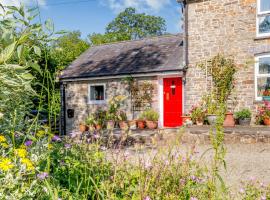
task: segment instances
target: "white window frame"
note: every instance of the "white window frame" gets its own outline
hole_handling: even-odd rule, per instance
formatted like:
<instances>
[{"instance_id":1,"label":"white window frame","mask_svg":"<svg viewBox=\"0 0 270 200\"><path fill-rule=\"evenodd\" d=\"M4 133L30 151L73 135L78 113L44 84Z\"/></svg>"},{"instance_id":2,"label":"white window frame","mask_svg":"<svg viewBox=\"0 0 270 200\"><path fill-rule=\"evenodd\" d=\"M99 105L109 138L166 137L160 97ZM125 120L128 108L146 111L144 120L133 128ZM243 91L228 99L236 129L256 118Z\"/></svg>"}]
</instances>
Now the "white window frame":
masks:
<instances>
[{"instance_id":1,"label":"white window frame","mask_svg":"<svg viewBox=\"0 0 270 200\"><path fill-rule=\"evenodd\" d=\"M259 59L263 58L268 57L270 58L270 53L261 55L255 57L255 96L257 101L261 101L263 100L261 96L260 98L258 95L258 83L257 79L259 78L270 77L270 74L259 74Z\"/></svg>"},{"instance_id":2,"label":"white window frame","mask_svg":"<svg viewBox=\"0 0 270 200\"><path fill-rule=\"evenodd\" d=\"M265 11L261 12L261 0L257 0L257 11L256 24L257 28L256 26L256 33L257 37L265 37L270 36L270 32L268 33L259 33L259 18L262 17L269 15L270 15L270 9L269 11Z\"/></svg>"},{"instance_id":3,"label":"white window frame","mask_svg":"<svg viewBox=\"0 0 270 200\"><path fill-rule=\"evenodd\" d=\"M96 84L88 84L88 104L95 104L99 105L102 104L106 104L107 100L106 102L106 84L98 83ZM103 86L104 90L104 100L91 100L91 86Z\"/></svg>"}]
</instances>

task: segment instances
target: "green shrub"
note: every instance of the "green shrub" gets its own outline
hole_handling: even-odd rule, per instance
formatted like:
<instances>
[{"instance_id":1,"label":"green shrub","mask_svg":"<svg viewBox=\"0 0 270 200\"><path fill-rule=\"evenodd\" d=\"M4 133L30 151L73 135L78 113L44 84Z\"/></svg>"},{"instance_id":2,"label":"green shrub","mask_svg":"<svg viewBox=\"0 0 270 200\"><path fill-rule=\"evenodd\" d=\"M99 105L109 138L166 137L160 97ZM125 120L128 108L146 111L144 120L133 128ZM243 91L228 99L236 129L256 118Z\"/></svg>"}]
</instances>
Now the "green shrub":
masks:
<instances>
[{"instance_id":1,"label":"green shrub","mask_svg":"<svg viewBox=\"0 0 270 200\"><path fill-rule=\"evenodd\" d=\"M240 110L240 111L235 113L235 115L236 119L242 119L251 118L252 113L251 112L249 109L244 109Z\"/></svg>"},{"instance_id":2,"label":"green shrub","mask_svg":"<svg viewBox=\"0 0 270 200\"><path fill-rule=\"evenodd\" d=\"M146 120L151 121L158 121L159 117L158 111L157 113L156 111L152 109L147 109L149 110L144 111L141 116L143 118Z\"/></svg>"}]
</instances>

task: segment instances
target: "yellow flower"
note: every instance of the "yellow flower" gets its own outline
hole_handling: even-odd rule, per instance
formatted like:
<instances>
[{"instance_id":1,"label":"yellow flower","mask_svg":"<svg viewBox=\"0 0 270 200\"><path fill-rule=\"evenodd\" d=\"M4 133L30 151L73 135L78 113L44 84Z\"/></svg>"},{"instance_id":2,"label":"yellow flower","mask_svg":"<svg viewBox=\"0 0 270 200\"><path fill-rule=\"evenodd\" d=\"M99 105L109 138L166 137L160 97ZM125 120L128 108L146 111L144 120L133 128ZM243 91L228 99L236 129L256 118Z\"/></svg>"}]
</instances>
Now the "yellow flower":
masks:
<instances>
[{"instance_id":1,"label":"yellow flower","mask_svg":"<svg viewBox=\"0 0 270 200\"><path fill-rule=\"evenodd\" d=\"M33 162L30 160L26 158L22 158L21 163L25 165L27 170L29 171L33 171L35 169L34 166Z\"/></svg>"},{"instance_id":2,"label":"yellow flower","mask_svg":"<svg viewBox=\"0 0 270 200\"><path fill-rule=\"evenodd\" d=\"M8 148L10 146L6 143L1 143L1 146L4 148Z\"/></svg>"},{"instance_id":3,"label":"yellow flower","mask_svg":"<svg viewBox=\"0 0 270 200\"><path fill-rule=\"evenodd\" d=\"M53 145L52 144L48 144L48 149L52 149L53 147Z\"/></svg>"},{"instance_id":4,"label":"yellow flower","mask_svg":"<svg viewBox=\"0 0 270 200\"><path fill-rule=\"evenodd\" d=\"M6 142L6 138L2 135L0 135L0 143Z\"/></svg>"},{"instance_id":5,"label":"yellow flower","mask_svg":"<svg viewBox=\"0 0 270 200\"><path fill-rule=\"evenodd\" d=\"M27 156L27 152L26 149L19 148L21 149L16 149L15 151L16 155L17 155L21 158L25 158Z\"/></svg>"},{"instance_id":6,"label":"yellow flower","mask_svg":"<svg viewBox=\"0 0 270 200\"><path fill-rule=\"evenodd\" d=\"M0 165L0 169L3 171L7 171L13 168L14 166L9 158L1 158Z\"/></svg>"},{"instance_id":7,"label":"yellow flower","mask_svg":"<svg viewBox=\"0 0 270 200\"><path fill-rule=\"evenodd\" d=\"M46 134L47 133L43 130L39 130L36 134L37 137L44 137Z\"/></svg>"}]
</instances>

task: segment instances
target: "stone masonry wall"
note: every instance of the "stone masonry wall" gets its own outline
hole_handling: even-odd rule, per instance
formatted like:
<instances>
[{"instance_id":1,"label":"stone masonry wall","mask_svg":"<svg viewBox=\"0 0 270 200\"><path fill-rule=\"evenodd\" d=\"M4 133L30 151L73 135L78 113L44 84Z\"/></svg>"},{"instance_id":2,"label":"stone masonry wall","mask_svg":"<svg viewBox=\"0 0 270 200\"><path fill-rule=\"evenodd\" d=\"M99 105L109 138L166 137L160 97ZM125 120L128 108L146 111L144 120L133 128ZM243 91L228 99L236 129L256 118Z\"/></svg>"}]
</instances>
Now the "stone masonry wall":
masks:
<instances>
[{"instance_id":1,"label":"stone masonry wall","mask_svg":"<svg viewBox=\"0 0 270 200\"><path fill-rule=\"evenodd\" d=\"M87 117L90 114L94 112L99 108L105 109L107 106L107 104L103 105L96 105L88 103L88 96L89 98L88 90L89 84L95 84L97 83L106 84L106 90L105 92L106 100L118 95L124 95L129 97L129 93L127 89L127 86L123 83L121 79L111 79L107 80L89 81L72 82L68 82L66 88L66 109L74 109L74 117L69 119L66 115L66 132L69 133L74 131L78 131L79 123L84 122ZM154 109L158 111L158 83L156 77L150 77L148 78L144 78L136 79L140 82L148 81L146 82L152 82L154 88L154 92L152 106ZM127 113L129 119L133 118L132 117L130 97L124 102L124 106L121 109Z\"/></svg>"},{"instance_id":2,"label":"stone masonry wall","mask_svg":"<svg viewBox=\"0 0 270 200\"><path fill-rule=\"evenodd\" d=\"M206 74L199 68L195 64L221 53L227 56L233 56L239 67L236 77L236 89L237 103L236 110L243 108L251 108L255 114L256 106L260 103L255 101L254 66L254 56L261 53L270 52L270 38L256 38L256 10L257 4L256 0L203 0L199 1L189 1L188 8L188 51L189 68L187 72L186 95L186 103L185 110L186 112L201 99L202 95L206 93L207 89Z\"/></svg>"}]
</instances>

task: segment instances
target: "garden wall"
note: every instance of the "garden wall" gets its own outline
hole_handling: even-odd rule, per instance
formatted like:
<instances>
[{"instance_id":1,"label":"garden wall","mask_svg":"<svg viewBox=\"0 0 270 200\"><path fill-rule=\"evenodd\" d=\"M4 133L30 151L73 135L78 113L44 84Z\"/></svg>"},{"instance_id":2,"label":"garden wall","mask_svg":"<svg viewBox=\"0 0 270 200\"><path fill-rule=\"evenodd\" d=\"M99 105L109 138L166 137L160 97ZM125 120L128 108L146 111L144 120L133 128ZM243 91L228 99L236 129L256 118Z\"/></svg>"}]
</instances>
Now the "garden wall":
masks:
<instances>
[{"instance_id":1,"label":"garden wall","mask_svg":"<svg viewBox=\"0 0 270 200\"><path fill-rule=\"evenodd\" d=\"M86 117L90 114L94 112L99 108L106 109L107 104L98 105L90 104L88 103L89 93L88 88L89 84L93 84L100 83L106 85L106 92L105 90L106 101L113 97L119 95L123 95L128 97L126 101L125 99L124 106L120 109L125 111L128 115L128 119L132 119L132 108L131 104L130 97L127 85L123 83L122 79L109 79L107 80L85 81L71 82L67 82L66 89L66 111L69 109L74 109L74 117L69 119L66 114L66 132L69 133L74 131L78 131L79 124L85 121ZM142 83L146 81L152 83L154 87L152 102L152 107L158 111L158 96L157 77L147 77L145 78L141 78L137 79L138 83ZM140 113L136 112L135 117Z\"/></svg>"},{"instance_id":2,"label":"garden wall","mask_svg":"<svg viewBox=\"0 0 270 200\"><path fill-rule=\"evenodd\" d=\"M206 75L200 68L196 67L196 64L206 59L208 59L220 53L234 57L236 64L238 64L239 69L236 75L236 90L234 95L237 103L236 110L244 107L249 108L255 113L257 105L261 102L256 102L255 97L254 70L254 56L261 53L270 52L270 38L256 38L256 0L214 0L194 1L190 0L188 6L188 57L189 67L187 72L186 87L186 101L185 112L189 111L192 105L196 104L207 91L209 91L211 85L209 79L207 80Z\"/></svg>"}]
</instances>

